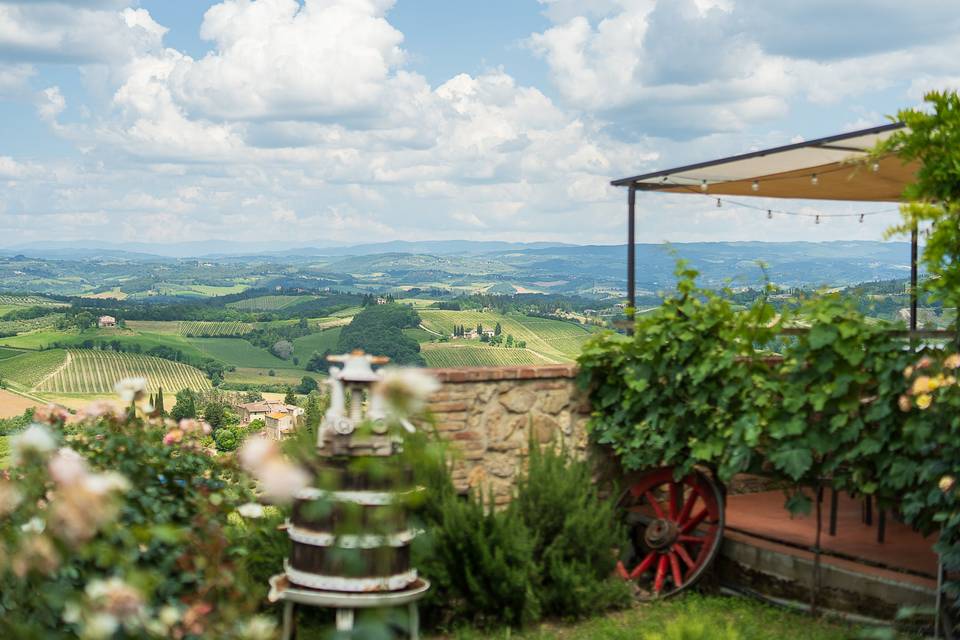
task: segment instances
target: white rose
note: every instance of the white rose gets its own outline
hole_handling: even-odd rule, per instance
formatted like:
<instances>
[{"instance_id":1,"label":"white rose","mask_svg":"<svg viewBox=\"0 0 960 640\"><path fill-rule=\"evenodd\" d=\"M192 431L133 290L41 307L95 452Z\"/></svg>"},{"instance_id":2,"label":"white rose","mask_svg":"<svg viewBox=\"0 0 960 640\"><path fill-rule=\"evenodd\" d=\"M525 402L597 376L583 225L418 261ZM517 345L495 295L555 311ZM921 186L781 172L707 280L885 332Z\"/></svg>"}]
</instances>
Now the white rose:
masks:
<instances>
[{"instance_id":1,"label":"white rose","mask_svg":"<svg viewBox=\"0 0 960 640\"><path fill-rule=\"evenodd\" d=\"M87 619L83 629L82 636L85 640L104 640L112 637L120 625L117 618L110 614L105 612L100 612L94 614Z\"/></svg>"},{"instance_id":2,"label":"white rose","mask_svg":"<svg viewBox=\"0 0 960 640\"><path fill-rule=\"evenodd\" d=\"M56 442L52 434L48 428L39 424L33 424L24 431L14 436L10 440L10 446L13 458L17 463L21 460L24 453L31 451L43 454L53 451L56 447Z\"/></svg>"},{"instance_id":3,"label":"white rose","mask_svg":"<svg viewBox=\"0 0 960 640\"><path fill-rule=\"evenodd\" d=\"M55 482L61 485L70 485L82 480L88 473L88 468L85 459L78 453L74 450L68 447L61 447L48 463L48 469Z\"/></svg>"},{"instance_id":4,"label":"white rose","mask_svg":"<svg viewBox=\"0 0 960 640\"><path fill-rule=\"evenodd\" d=\"M147 390L147 379L140 377L126 378L118 382L115 386L115 391L122 400L128 403L142 399Z\"/></svg>"},{"instance_id":5,"label":"white rose","mask_svg":"<svg viewBox=\"0 0 960 640\"><path fill-rule=\"evenodd\" d=\"M254 519L262 518L265 514L265 510L263 506L257 503L247 503L242 505L238 508L238 512L242 517Z\"/></svg>"}]
</instances>

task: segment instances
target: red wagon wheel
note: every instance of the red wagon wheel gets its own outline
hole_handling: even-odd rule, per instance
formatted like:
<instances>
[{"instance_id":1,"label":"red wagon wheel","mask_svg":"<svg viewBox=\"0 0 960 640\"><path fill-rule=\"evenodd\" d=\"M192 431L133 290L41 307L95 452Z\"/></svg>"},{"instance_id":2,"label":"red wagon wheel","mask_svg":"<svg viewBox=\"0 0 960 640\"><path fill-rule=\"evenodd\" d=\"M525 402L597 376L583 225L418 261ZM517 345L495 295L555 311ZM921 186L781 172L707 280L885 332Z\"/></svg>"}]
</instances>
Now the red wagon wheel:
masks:
<instances>
[{"instance_id":1,"label":"red wagon wheel","mask_svg":"<svg viewBox=\"0 0 960 640\"><path fill-rule=\"evenodd\" d=\"M643 475L631 483L620 500L631 542L615 568L619 576L636 584L638 598L646 600L667 597L695 584L711 564L719 551L724 527L724 502L721 490L711 477L701 471L695 471L678 481L674 479L672 468L661 468Z\"/></svg>"}]
</instances>

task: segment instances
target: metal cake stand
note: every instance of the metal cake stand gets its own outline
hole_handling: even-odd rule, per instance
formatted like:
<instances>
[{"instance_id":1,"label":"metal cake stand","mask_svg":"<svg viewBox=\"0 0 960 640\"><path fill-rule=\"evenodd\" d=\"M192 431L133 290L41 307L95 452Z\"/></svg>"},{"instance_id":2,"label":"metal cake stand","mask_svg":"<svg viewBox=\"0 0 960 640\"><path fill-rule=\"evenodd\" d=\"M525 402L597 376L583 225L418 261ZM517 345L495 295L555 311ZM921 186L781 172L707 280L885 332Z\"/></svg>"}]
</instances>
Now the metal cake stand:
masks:
<instances>
[{"instance_id":1,"label":"metal cake stand","mask_svg":"<svg viewBox=\"0 0 960 640\"><path fill-rule=\"evenodd\" d=\"M410 587L402 591L387 592L353 593L322 591L300 588L290 583L285 574L278 574L269 579L270 587L268 598L270 602L284 601L282 640L290 640L293 636L293 610L295 604L336 609L336 630L341 631L353 630L355 609L408 606L409 619L409 637L413 640L419 640L419 622L418 601L425 596L430 587L429 581L420 578Z\"/></svg>"}]
</instances>

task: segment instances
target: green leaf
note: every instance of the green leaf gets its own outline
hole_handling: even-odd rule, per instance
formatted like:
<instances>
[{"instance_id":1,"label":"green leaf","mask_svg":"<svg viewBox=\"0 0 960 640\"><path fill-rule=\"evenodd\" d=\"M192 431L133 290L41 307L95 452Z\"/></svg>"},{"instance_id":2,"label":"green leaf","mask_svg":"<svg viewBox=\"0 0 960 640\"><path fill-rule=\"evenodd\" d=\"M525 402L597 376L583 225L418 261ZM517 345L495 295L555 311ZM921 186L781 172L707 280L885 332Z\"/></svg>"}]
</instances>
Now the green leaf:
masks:
<instances>
[{"instance_id":1,"label":"green leaf","mask_svg":"<svg viewBox=\"0 0 960 640\"><path fill-rule=\"evenodd\" d=\"M769 457L770 461L779 469L783 471L793 480L799 480L812 467L813 459L810 449L796 447L794 448L786 448L772 452Z\"/></svg>"}]
</instances>

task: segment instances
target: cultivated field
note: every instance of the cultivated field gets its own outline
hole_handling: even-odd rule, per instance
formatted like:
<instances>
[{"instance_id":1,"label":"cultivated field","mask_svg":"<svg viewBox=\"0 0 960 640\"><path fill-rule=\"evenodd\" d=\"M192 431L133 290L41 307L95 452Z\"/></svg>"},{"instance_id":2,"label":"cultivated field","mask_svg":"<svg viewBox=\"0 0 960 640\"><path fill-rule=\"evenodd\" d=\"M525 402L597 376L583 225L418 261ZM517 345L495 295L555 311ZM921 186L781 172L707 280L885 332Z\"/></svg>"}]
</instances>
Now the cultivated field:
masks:
<instances>
[{"instance_id":1,"label":"cultivated field","mask_svg":"<svg viewBox=\"0 0 960 640\"><path fill-rule=\"evenodd\" d=\"M60 302L45 297L32 295L22 296L0 295L0 305L22 306L31 307L39 306L44 307L63 307L70 306L66 303Z\"/></svg>"},{"instance_id":2,"label":"cultivated field","mask_svg":"<svg viewBox=\"0 0 960 640\"><path fill-rule=\"evenodd\" d=\"M9 418L19 416L23 414L25 410L39 405L39 403L6 390L0 389L0 418Z\"/></svg>"},{"instance_id":3,"label":"cultivated field","mask_svg":"<svg viewBox=\"0 0 960 640\"><path fill-rule=\"evenodd\" d=\"M275 296L263 296L251 298L227 304L226 306L243 311L276 311L309 300L316 299L316 296L291 296L277 295Z\"/></svg>"},{"instance_id":4,"label":"cultivated field","mask_svg":"<svg viewBox=\"0 0 960 640\"><path fill-rule=\"evenodd\" d=\"M80 394L99 394L112 393L116 382L126 377L143 377L147 379L149 391L155 392L161 387L171 395L184 388L199 389L207 388L211 385L205 375L196 368L180 363L144 355L92 350L68 350L60 366L35 384L34 390L40 392Z\"/></svg>"},{"instance_id":5,"label":"cultivated field","mask_svg":"<svg viewBox=\"0 0 960 640\"><path fill-rule=\"evenodd\" d=\"M505 315L491 312L467 311L419 310L423 327L427 330L447 335L451 335L455 326L462 325L469 329L481 324L487 329L493 329L499 321L504 335L513 335L514 339L526 342L526 348L536 353L548 362L571 362L579 355L583 344L591 335L591 330L583 326L568 322L543 318L537 318L520 315ZM480 346L479 342L466 343Z\"/></svg>"},{"instance_id":6,"label":"cultivated field","mask_svg":"<svg viewBox=\"0 0 960 640\"><path fill-rule=\"evenodd\" d=\"M16 320L0 320L0 334L14 334L25 333L53 327L64 314L53 313L52 314L30 319Z\"/></svg>"},{"instance_id":7,"label":"cultivated field","mask_svg":"<svg viewBox=\"0 0 960 640\"><path fill-rule=\"evenodd\" d=\"M137 332L154 333L166 335L178 335L184 337L235 337L244 335L252 330L253 324L233 321L127 321L127 327Z\"/></svg>"},{"instance_id":8,"label":"cultivated field","mask_svg":"<svg viewBox=\"0 0 960 640\"><path fill-rule=\"evenodd\" d=\"M7 384L25 390L31 390L63 366L66 360L67 351L57 349L37 352L24 352L16 356L0 360L0 375Z\"/></svg>"},{"instance_id":9,"label":"cultivated field","mask_svg":"<svg viewBox=\"0 0 960 640\"><path fill-rule=\"evenodd\" d=\"M522 349L498 347L476 344L437 343L421 345L421 352L429 367L442 368L537 365L552 364L552 361L529 349Z\"/></svg>"},{"instance_id":10,"label":"cultivated field","mask_svg":"<svg viewBox=\"0 0 960 640\"><path fill-rule=\"evenodd\" d=\"M179 335L187 337L235 337L244 335L250 332L254 328L252 324L235 321L236 322L215 322L193 321L180 321Z\"/></svg>"}]
</instances>

